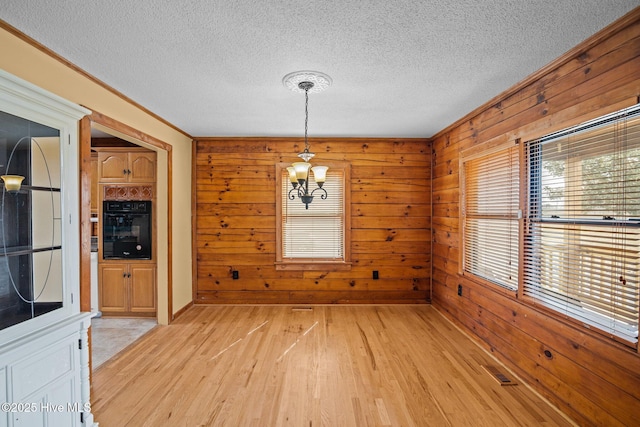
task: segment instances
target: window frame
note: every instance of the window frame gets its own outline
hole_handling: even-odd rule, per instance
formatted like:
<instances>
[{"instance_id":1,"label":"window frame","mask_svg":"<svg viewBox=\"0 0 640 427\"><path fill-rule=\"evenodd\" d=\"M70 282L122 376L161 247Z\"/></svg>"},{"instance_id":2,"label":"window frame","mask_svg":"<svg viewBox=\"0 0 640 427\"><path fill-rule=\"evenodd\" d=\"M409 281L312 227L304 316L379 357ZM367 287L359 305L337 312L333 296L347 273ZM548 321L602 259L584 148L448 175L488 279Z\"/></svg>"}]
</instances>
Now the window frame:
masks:
<instances>
[{"instance_id":1,"label":"window frame","mask_svg":"<svg viewBox=\"0 0 640 427\"><path fill-rule=\"evenodd\" d=\"M460 153L459 164L459 180L460 192L459 196L460 210L459 222L460 240L459 262L458 267L459 274L493 290L504 294L510 297L515 297L520 289L521 267L521 249L522 209L522 156L518 140L506 143L502 143L486 148L473 147ZM517 276L515 280L516 285L514 288L504 284L498 283L471 271L467 271L465 266L466 262L467 239L466 238L466 219L467 191L465 165L468 162L491 156L503 152L507 155L508 150L516 150L517 164L513 170L518 178L519 185L517 186L518 196L518 202L516 208L516 216L508 218L516 221L516 225L517 233L515 241L515 246L518 253L516 257L518 264L516 271Z\"/></svg>"},{"instance_id":2,"label":"window frame","mask_svg":"<svg viewBox=\"0 0 640 427\"><path fill-rule=\"evenodd\" d=\"M525 288L529 273L526 268L535 270L535 264L531 264L532 255L525 252L533 249L526 247L530 224L537 219L530 216L541 214L541 207L532 207L532 194L541 191L542 179L535 182L531 178L529 145L532 141L545 140L567 132L572 133L586 126L592 127L598 124L610 123L616 127L605 130L595 129L605 136L612 133L617 136L624 116L639 117L640 104L634 99L611 108L603 109L552 124L544 129L524 127L510 134L515 138L506 143L504 137L499 137L459 151L459 238L458 273L460 277L479 284L487 289L504 295L565 324L578 328L581 332L600 339L607 339L637 351L640 346L640 339L627 333L625 328L619 328L616 323L620 318L616 313L617 308L612 309L611 323L598 323L596 318L592 316L575 315L571 310L561 310L552 304L543 304L540 299L527 294ZM514 143L518 145L519 159L518 172L519 186L518 269L517 290L514 292L510 289L465 270L465 207L465 162L509 148ZM586 218L540 218L539 224L572 225L580 227L607 227L614 228L622 225L635 229L640 227L640 222L635 214L623 219L617 218L617 214L602 219L592 218L593 213L588 213ZM606 152L594 155L600 151L590 148L587 152L578 156L581 168L582 161L607 156ZM596 281L591 292L595 293L604 288ZM638 263L632 263L630 267L623 267L634 273ZM611 244L611 252L625 250ZM592 275L592 270L580 271L583 276ZM586 311L591 310L591 301L585 301ZM540 166L536 172L541 176ZM640 325L640 313L638 313L638 322ZM612 293L612 301L617 297Z\"/></svg>"},{"instance_id":3,"label":"window frame","mask_svg":"<svg viewBox=\"0 0 640 427\"><path fill-rule=\"evenodd\" d=\"M543 167L543 158L542 147L545 143L557 141L564 137L595 127L596 134L601 134L607 137L618 132L617 126L630 114L637 120L639 116L640 105L636 105L603 115L537 138L528 138L526 143L522 144L524 160L521 166L525 177L526 193L526 204L523 208L526 216L521 232L522 245L521 264L532 271L521 276L519 286L519 296L525 303L559 319L579 325L598 334L637 349L639 341L624 333L625 329L615 325L619 318L615 314L617 309L612 306L611 311L613 317L609 318L606 314L596 314L590 307L595 300L591 297L579 300L583 282L570 285L569 289L562 293L554 291L551 287L559 282L537 285L528 283L543 273L540 266L542 256L552 257L558 253L551 250L542 254L541 241L534 247L535 243L528 243L533 239L540 239L545 227L565 229L563 242L570 246L575 238L584 234L587 238L597 232L603 234L601 245L607 249L605 262L612 260L618 262L616 251L629 250L628 246L619 246L612 243L607 245L606 240L615 241L615 235L606 237L620 227L635 229L640 227L639 222L629 219L615 219L612 215L602 219L588 218L594 214L582 213L578 216L544 216L542 203ZM604 149L595 149L587 144L586 153L576 150L566 155L568 180L566 184L572 187L582 183L575 176L583 166L583 162L615 153L615 148L609 153ZM590 294L597 294L603 290L602 281L596 281L586 292ZM568 270L576 261L575 256L569 254L571 259L564 261L567 265L560 273L566 275ZM578 272L582 277L595 272L590 264ZM612 284L608 294L613 300L625 290L615 290ZM635 269L639 263L626 268L624 262L622 268ZM580 252L579 247L571 252ZM640 312L636 320L640 323ZM543 299L538 295L547 295ZM565 299L564 309L561 303ZM616 263L616 269L621 268ZM535 262L536 254L539 259ZM544 274L550 274L545 270ZM606 319L610 319L608 325Z\"/></svg>"},{"instance_id":4,"label":"window frame","mask_svg":"<svg viewBox=\"0 0 640 427\"><path fill-rule=\"evenodd\" d=\"M280 162L275 165L276 187L276 260L275 264L276 270L283 271L289 270L318 271L346 271L351 269L351 195L350 186L351 180L350 163L345 161L324 161L320 164L329 167L329 170L341 170L343 174L343 253L342 259L337 260L333 258L287 258L283 256L283 197L282 193L283 179L288 181L286 169L291 163ZM310 212L313 208L313 204L322 202L318 199L308 206Z\"/></svg>"}]
</instances>

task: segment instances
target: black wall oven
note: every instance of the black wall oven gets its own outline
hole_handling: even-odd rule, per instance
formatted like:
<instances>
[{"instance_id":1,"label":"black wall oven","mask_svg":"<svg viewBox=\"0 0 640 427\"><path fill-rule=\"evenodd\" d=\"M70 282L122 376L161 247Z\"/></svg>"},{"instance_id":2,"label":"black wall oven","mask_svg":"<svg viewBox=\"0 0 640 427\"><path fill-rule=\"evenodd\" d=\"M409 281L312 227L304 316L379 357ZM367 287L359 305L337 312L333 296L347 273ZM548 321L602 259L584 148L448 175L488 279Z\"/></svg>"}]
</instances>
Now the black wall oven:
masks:
<instances>
[{"instance_id":1,"label":"black wall oven","mask_svg":"<svg viewBox=\"0 0 640 427\"><path fill-rule=\"evenodd\" d=\"M151 259L152 231L152 201L103 201L103 224L102 229L103 259Z\"/></svg>"}]
</instances>

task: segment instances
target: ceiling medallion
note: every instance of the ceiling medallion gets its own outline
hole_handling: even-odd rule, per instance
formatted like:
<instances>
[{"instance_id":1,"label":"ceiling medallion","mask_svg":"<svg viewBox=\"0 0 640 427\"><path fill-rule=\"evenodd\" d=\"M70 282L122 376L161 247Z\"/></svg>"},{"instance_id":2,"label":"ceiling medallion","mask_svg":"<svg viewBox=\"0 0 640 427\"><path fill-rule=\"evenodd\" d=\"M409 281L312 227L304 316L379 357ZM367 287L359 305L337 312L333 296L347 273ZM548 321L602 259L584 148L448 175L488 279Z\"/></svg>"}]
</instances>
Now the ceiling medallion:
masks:
<instances>
[{"instance_id":1,"label":"ceiling medallion","mask_svg":"<svg viewBox=\"0 0 640 427\"><path fill-rule=\"evenodd\" d=\"M290 73L284 76L282 80L283 85L294 92L301 93L305 93L305 89L298 86L302 82L309 82L313 83L312 87L308 89L308 93L318 93L327 89L332 83L331 77L324 73L315 71L310 71L298 71Z\"/></svg>"}]
</instances>

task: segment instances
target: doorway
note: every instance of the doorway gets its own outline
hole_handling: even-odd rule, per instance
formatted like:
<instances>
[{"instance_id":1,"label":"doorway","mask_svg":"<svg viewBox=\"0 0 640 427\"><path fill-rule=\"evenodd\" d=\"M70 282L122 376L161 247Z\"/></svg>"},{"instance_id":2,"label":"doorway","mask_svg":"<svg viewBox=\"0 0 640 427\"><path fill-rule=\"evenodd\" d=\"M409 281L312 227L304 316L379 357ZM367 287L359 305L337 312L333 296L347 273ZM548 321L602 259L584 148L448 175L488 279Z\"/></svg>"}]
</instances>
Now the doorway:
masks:
<instances>
[{"instance_id":1,"label":"doorway","mask_svg":"<svg viewBox=\"0 0 640 427\"><path fill-rule=\"evenodd\" d=\"M157 325L156 251L152 247L154 240L153 212L156 169L155 152L92 127L91 137L91 311L96 314L92 321L92 369L96 369ZM130 176L130 168L134 169L134 180ZM134 157L133 153L142 153Z\"/></svg>"},{"instance_id":2,"label":"doorway","mask_svg":"<svg viewBox=\"0 0 640 427\"><path fill-rule=\"evenodd\" d=\"M106 318L97 318L95 340L96 350L102 352L102 345L96 341L102 336L109 337L114 330L121 330L121 337L109 340L105 354L114 354L134 340L157 324L167 324L170 319L171 308L171 246L169 237L171 228L170 201L170 184L171 146L105 116L95 112L81 124L82 160L83 204L83 218L87 218L82 227L82 242L91 241L91 249L83 243L81 273L82 277L81 302L82 311L91 311L100 316L100 301L97 283L99 276L97 265L99 243L98 239L100 223L99 219L100 209L95 203L92 207L90 202L99 200L97 191L102 190L91 184L91 176L97 176L95 157L91 158L92 140L103 139L99 145L122 149L128 147L135 149L145 148L157 156L157 164L154 168L154 173L158 178L156 184L157 197L155 201L158 211L163 212L155 220L156 245L153 256L158 265L154 292L156 308L153 316L139 319L129 318L114 319L126 325L116 325L117 322L106 322ZM96 353L96 362L102 363L101 356Z\"/></svg>"}]
</instances>

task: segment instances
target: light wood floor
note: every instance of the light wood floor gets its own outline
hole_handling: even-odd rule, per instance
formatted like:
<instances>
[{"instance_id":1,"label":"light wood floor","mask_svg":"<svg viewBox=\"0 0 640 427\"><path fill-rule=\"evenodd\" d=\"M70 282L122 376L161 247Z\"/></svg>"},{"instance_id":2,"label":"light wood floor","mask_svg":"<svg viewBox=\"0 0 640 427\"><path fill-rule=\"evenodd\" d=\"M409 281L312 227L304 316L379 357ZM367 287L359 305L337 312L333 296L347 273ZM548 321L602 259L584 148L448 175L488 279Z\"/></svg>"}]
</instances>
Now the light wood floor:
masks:
<instances>
[{"instance_id":1,"label":"light wood floor","mask_svg":"<svg viewBox=\"0 0 640 427\"><path fill-rule=\"evenodd\" d=\"M565 419L524 385L501 386L481 366L498 364L429 305L413 306L316 306L307 311L285 306L194 306L169 326L158 326L132 346L97 369L93 374L92 410L101 427L148 426L504 426L571 425Z\"/></svg>"}]
</instances>

